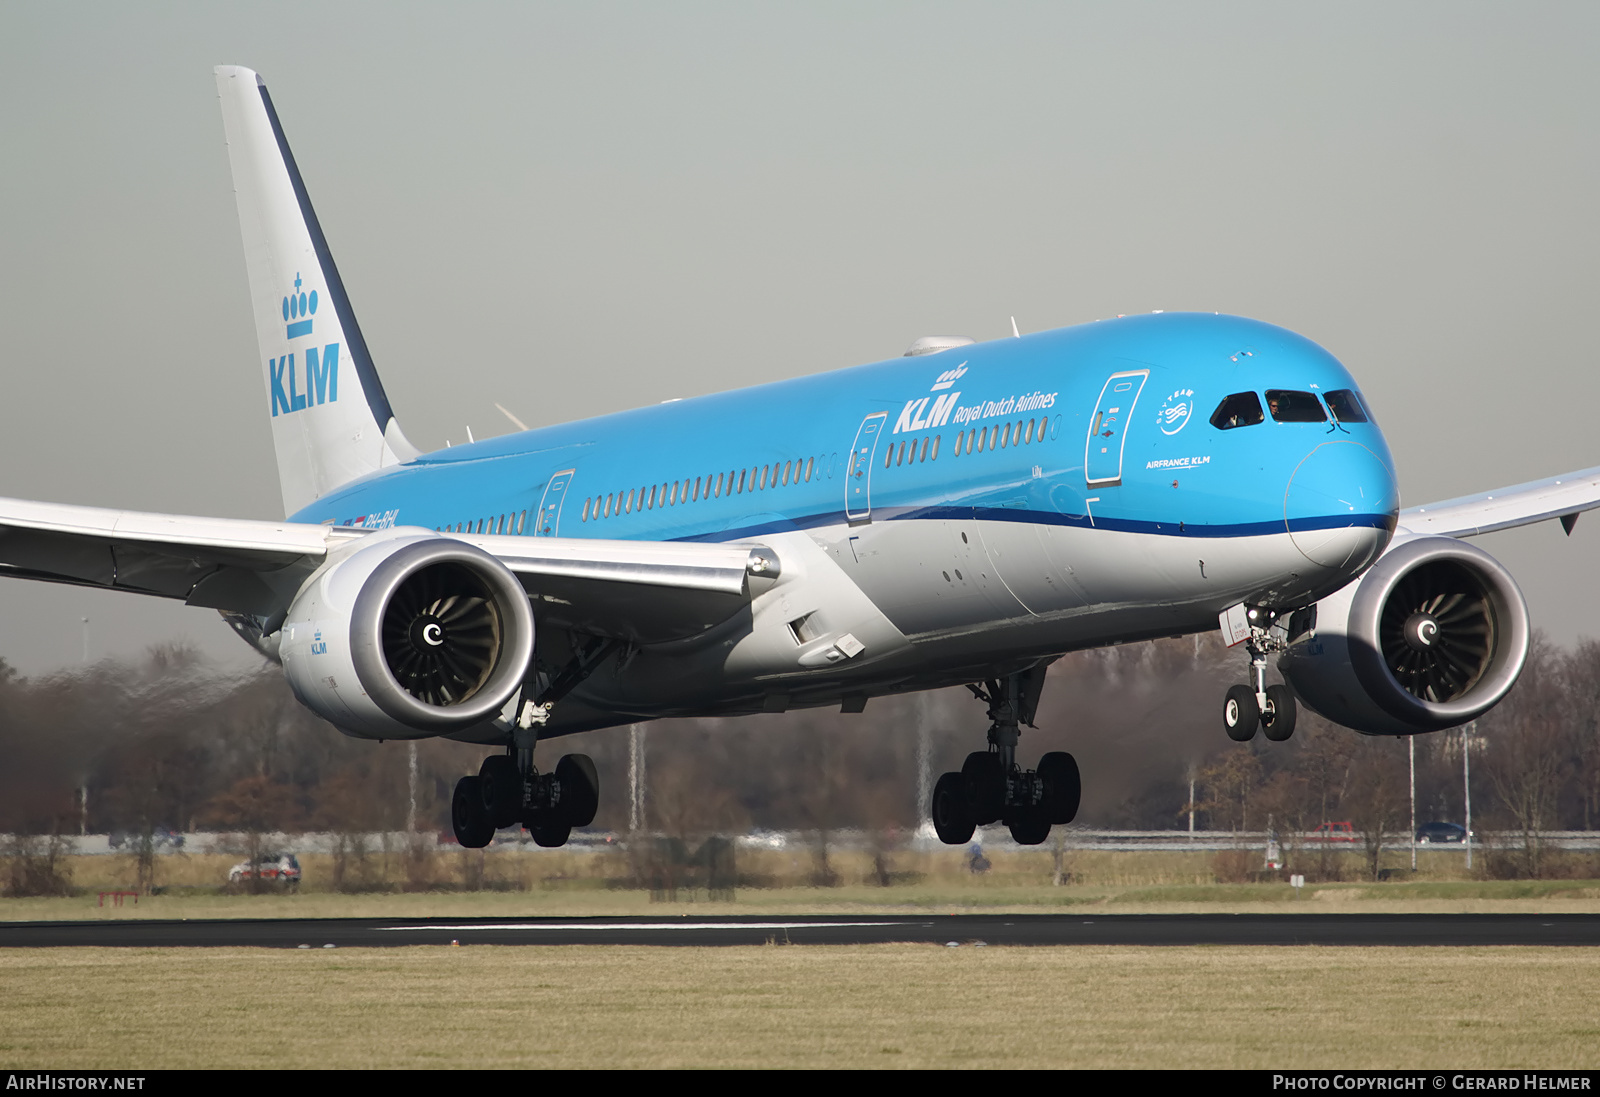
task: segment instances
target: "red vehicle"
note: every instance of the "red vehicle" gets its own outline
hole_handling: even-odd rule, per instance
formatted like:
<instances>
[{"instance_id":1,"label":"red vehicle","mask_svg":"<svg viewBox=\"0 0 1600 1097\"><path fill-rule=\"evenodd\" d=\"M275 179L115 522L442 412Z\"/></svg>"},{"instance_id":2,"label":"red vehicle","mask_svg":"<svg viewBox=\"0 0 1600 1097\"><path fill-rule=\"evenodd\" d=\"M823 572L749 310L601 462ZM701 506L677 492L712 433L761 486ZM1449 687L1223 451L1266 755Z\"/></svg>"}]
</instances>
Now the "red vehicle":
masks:
<instances>
[{"instance_id":1,"label":"red vehicle","mask_svg":"<svg viewBox=\"0 0 1600 1097\"><path fill-rule=\"evenodd\" d=\"M231 867L228 877L230 884L238 884L252 876L273 881L280 885L292 888L298 887L301 876L301 868L294 854L267 853L262 855L253 865L248 859Z\"/></svg>"},{"instance_id":2,"label":"red vehicle","mask_svg":"<svg viewBox=\"0 0 1600 1097\"><path fill-rule=\"evenodd\" d=\"M1356 839L1351 822L1347 821L1324 822L1307 835L1307 841L1354 842Z\"/></svg>"}]
</instances>

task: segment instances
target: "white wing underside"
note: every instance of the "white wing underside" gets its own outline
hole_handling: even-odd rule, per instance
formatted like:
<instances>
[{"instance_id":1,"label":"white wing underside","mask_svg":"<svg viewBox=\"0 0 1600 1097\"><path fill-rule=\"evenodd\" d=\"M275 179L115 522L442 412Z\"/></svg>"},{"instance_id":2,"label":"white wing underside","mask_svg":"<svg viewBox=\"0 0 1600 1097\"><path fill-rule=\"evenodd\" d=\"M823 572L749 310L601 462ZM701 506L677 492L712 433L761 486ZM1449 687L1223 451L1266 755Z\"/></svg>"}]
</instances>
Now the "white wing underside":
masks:
<instances>
[{"instance_id":1,"label":"white wing underside","mask_svg":"<svg viewBox=\"0 0 1600 1097\"><path fill-rule=\"evenodd\" d=\"M280 613L329 553L369 535L368 531L330 526L160 514L0 498L0 575L177 598L193 605L265 617ZM541 602L541 620L602 635L645 641L691 634L725 619L746 601L749 545L450 535L489 551L503 562Z\"/></svg>"},{"instance_id":2,"label":"white wing underside","mask_svg":"<svg viewBox=\"0 0 1600 1097\"><path fill-rule=\"evenodd\" d=\"M1575 519L1577 514L1600 507L1600 468L1590 468L1550 478L1402 510L1399 516L1400 527L1411 532L1464 538L1558 518Z\"/></svg>"}]
</instances>

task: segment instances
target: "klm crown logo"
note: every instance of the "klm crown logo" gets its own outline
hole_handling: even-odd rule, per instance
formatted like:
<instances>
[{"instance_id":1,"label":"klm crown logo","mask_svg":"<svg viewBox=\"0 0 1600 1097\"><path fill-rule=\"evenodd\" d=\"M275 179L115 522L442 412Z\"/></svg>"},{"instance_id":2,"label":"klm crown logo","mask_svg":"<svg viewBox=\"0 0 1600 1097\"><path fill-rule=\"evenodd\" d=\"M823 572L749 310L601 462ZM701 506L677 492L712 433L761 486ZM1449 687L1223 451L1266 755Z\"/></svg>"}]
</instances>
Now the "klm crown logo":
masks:
<instances>
[{"instance_id":1,"label":"klm crown logo","mask_svg":"<svg viewBox=\"0 0 1600 1097\"><path fill-rule=\"evenodd\" d=\"M272 416L302 411L307 408L338 401L339 343L330 343L320 348L312 344L303 349L303 368L296 368L296 354L291 352L268 360L268 376ZM290 341L313 334L313 318L318 306L317 291L302 292L302 278L297 272L293 293L282 298L282 313L286 326L286 338Z\"/></svg>"},{"instance_id":2,"label":"klm crown logo","mask_svg":"<svg viewBox=\"0 0 1600 1097\"><path fill-rule=\"evenodd\" d=\"M298 271L294 283L294 291L282 299L282 314L286 324L286 338L290 340L313 333L313 317L318 306L318 295L314 289L308 294L301 291L302 281Z\"/></svg>"}]
</instances>

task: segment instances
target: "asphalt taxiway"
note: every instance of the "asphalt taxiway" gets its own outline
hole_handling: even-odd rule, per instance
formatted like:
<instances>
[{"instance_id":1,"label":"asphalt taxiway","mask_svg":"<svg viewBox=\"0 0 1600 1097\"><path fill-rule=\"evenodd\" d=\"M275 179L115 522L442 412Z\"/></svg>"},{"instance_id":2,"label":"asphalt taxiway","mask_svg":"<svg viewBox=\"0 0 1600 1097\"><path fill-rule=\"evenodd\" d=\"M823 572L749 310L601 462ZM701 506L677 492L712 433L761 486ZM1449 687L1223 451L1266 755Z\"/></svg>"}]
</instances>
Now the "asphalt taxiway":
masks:
<instances>
[{"instance_id":1,"label":"asphalt taxiway","mask_svg":"<svg viewBox=\"0 0 1600 1097\"><path fill-rule=\"evenodd\" d=\"M1008 946L1115 945L1177 946L1216 945L1425 946L1600 946L1600 914L1300 914L1092 915L1080 914L1008 914L700 917L692 916L547 918L231 920L110 920L0 923L0 947L215 947L334 948L427 945L571 945L726 946L767 944L822 945L901 943Z\"/></svg>"}]
</instances>

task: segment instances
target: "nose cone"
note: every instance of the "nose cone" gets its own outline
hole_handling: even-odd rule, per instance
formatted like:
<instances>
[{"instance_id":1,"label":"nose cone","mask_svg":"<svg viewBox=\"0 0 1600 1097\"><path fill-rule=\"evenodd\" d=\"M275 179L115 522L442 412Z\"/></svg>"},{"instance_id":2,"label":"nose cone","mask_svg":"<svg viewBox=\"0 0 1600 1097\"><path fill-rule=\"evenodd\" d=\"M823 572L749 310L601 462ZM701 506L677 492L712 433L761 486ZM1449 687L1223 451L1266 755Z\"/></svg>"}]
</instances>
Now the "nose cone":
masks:
<instances>
[{"instance_id":1,"label":"nose cone","mask_svg":"<svg viewBox=\"0 0 1600 1097\"><path fill-rule=\"evenodd\" d=\"M1393 473L1381 457L1365 445L1350 440L1321 443L1302 460L1291 475L1285 494L1285 525L1297 549L1314 564L1356 574L1380 554L1391 538L1398 514L1398 491Z\"/></svg>"}]
</instances>

